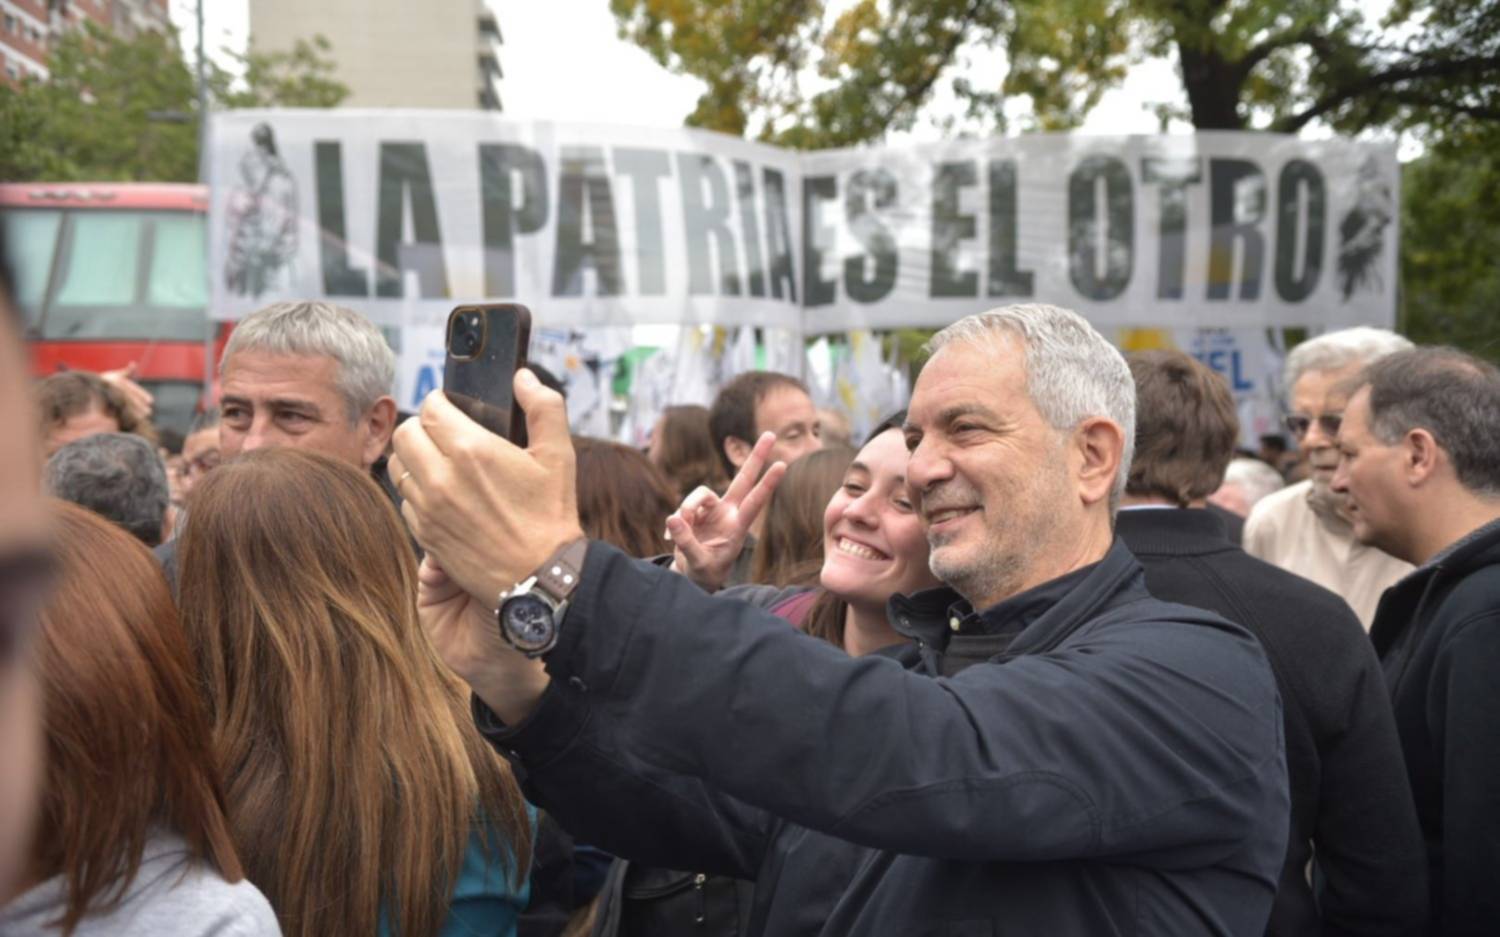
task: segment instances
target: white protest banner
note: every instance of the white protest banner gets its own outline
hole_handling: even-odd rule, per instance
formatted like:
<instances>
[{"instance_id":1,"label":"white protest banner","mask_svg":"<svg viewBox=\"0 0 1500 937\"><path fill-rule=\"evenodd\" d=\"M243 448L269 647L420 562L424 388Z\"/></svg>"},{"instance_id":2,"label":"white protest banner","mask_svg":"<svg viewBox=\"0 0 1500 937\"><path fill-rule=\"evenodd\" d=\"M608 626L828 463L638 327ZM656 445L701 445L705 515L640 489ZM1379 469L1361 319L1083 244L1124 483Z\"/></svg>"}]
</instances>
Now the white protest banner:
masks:
<instances>
[{"instance_id":1,"label":"white protest banner","mask_svg":"<svg viewBox=\"0 0 1500 937\"><path fill-rule=\"evenodd\" d=\"M354 306L384 325L439 326L455 301L523 301L544 327L577 329L646 323L776 326L808 333L946 324L963 315L1009 302L1046 301L1076 309L1100 327L1213 328L1391 326L1395 309L1398 172L1394 146L1238 132L1118 137L1053 134L797 154L713 133L515 121L481 112L264 110L217 113L211 129L211 263L216 317L233 319L276 298L326 298Z\"/></svg>"},{"instance_id":2,"label":"white protest banner","mask_svg":"<svg viewBox=\"0 0 1500 937\"><path fill-rule=\"evenodd\" d=\"M1317 329L1394 324L1398 168L1393 147L1340 141L1314 142L1269 134L1211 132L1187 136L1098 137L1054 134L899 148L807 153L802 160L805 331L945 325L961 316L1007 303L1037 301L1071 307L1099 327L1139 325L1178 327L1302 326Z\"/></svg>"},{"instance_id":3,"label":"white protest banner","mask_svg":"<svg viewBox=\"0 0 1500 937\"><path fill-rule=\"evenodd\" d=\"M717 134L511 121L478 112L269 110L216 113L211 130L211 259L215 317L233 320L277 298L325 298L357 308L384 326L441 326L454 303L501 299L526 303L541 326L559 328L680 322L801 327L795 267L796 233L800 228L797 154Z\"/></svg>"}]
</instances>

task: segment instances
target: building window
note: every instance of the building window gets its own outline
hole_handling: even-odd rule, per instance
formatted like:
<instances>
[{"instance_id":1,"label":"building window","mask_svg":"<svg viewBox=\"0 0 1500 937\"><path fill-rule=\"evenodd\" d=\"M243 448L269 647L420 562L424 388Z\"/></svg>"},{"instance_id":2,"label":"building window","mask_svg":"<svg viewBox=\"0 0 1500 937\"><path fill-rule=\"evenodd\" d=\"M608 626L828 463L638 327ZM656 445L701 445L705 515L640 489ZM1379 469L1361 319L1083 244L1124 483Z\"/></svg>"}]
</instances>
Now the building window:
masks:
<instances>
[{"instance_id":1,"label":"building window","mask_svg":"<svg viewBox=\"0 0 1500 937\"><path fill-rule=\"evenodd\" d=\"M12 64L6 64L6 71L11 80L16 81L20 80L20 73L16 66Z\"/></svg>"},{"instance_id":2,"label":"building window","mask_svg":"<svg viewBox=\"0 0 1500 937\"><path fill-rule=\"evenodd\" d=\"M8 13L4 15L4 30L8 33L14 33L16 26L16 20L14 16Z\"/></svg>"}]
</instances>

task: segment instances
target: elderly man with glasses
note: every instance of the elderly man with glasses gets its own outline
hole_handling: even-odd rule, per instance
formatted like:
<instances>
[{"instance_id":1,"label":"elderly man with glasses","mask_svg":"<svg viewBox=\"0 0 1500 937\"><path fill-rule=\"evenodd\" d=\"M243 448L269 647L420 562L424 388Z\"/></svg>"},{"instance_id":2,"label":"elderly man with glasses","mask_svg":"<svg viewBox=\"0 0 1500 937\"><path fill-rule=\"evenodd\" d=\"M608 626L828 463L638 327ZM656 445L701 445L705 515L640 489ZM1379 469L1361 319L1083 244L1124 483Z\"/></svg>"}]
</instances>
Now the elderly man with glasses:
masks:
<instances>
[{"instance_id":1,"label":"elderly man with glasses","mask_svg":"<svg viewBox=\"0 0 1500 937\"><path fill-rule=\"evenodd\" d=\"M1338 594L1352 607L1367 631L1370 627L1382 592L1412 569L1411 565L1378 549L1355 541L1344 496L1332 490L1331 482L1340 457L1336 443L1345 402L1338 388L1365 366L1388 355L1413 347L1408 340L1387 330L1359 327L1329 333L1306 341L1292 350L1285 364L1285 388L1291 411L1285 423L1308 463L1309 478L1264 498L1254 507L1245 524L1243 546L1252 555L1304 577Z\"/></svg>"}]
</instances>

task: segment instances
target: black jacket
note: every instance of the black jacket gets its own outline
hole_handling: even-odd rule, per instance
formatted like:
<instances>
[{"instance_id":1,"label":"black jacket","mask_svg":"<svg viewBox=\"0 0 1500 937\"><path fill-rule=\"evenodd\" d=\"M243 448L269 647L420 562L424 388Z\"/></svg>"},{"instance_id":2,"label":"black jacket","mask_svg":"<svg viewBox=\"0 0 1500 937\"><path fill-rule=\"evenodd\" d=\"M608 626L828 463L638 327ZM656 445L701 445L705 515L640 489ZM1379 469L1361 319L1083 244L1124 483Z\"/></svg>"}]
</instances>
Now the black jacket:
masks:
<instances>
[{"instance_id":1,"label":"black jacket","mask_svg":"<svg viewBox=\"0 0 1500 937\"><path fill-rule=\"evenodd\" d=\"M1381 597L1371 634L1384 668L1428 855L1433 936L1444 937L1500 934L1500 528L1484 528L1390 587Z\"/></svg>"},{"instance_id":2,"label":"black jacket","mask_svg":"<svg viewBox=\"0 0 1500 937\"><path fill-rule=\"evenodd\" d=\"M1115 531L1145 567L1147 588L1157 598L1208 609L1245 626L1262 641L1282 694L1291 803L1291 833L1268 935L1420 935L1426 922L1425 857L1380 664L1359 620L1339 596L1309 581L1257 559L1227 541L1219 518L1206 510L1150 509L1120 511ZM1306 879L1306 863L1317 858L1317 895Z\"/></svg>"},{"instance_id":3,"label":"black jacket","mask_svg":"<svg viewBox=\"0 0 1500 937\"><path fill-rule=\"evenodd\" d=\"M943 589L892 602L893 623L917 640L901 656L851 657L751 605L708 597L685 579L593 543L558 646L546 659L552 682L530 719L508 730L476 703L480 728L517 763L529 795L575 834L632 860L752 878L758 883L751 933L770 935L944 936L1262 934L1286 848L1288 805L1279 700L1265 656L1249 633L1206 612L1162 603L1147 594L1139 564L1118 542L1101 562L1000 604L977 623L982 629L1020 631L1006 653L949 677L937 677L950 650L949 609L957 597Z\"/></svg>"}]
</instances>

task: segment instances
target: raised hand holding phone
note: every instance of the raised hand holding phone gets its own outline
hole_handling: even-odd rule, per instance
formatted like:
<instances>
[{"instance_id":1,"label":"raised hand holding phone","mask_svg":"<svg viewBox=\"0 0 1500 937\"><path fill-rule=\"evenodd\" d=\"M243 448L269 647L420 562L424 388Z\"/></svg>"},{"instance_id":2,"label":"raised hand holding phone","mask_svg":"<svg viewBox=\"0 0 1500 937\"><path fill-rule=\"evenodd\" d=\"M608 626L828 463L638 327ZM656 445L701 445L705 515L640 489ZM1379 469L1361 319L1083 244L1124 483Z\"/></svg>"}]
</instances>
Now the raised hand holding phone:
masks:
<instances>
[{"instance_id":1,"label":"raised hand holding phone","mask_svg":"<svg viewBox=\"0 0 1500 937\"><path fill-rule=\"evenodd\" d=\"M447 325L444 391L455 406L486 429L525 448L527 442L526 420L515 399L512 385L517 370L525 365L531 325L531 311L519 303L460 305L450 313Z\"/></svg>"}]
</instances>

